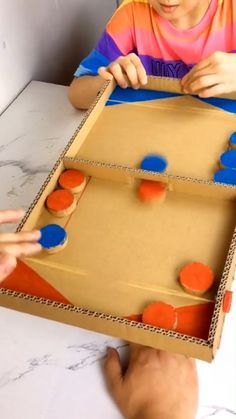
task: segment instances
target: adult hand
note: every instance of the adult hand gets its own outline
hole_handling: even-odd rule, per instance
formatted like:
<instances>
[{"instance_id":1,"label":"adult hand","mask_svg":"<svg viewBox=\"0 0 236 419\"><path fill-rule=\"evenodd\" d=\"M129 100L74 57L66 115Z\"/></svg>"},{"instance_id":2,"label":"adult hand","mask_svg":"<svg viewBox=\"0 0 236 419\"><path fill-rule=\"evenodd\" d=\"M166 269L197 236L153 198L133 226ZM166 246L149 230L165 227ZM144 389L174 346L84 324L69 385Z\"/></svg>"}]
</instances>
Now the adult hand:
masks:
<instances>
[{"instance_id":1,"label":"adult hand","mask_svg":"<svg viewBox=\"0 0 236 419\"><path fill-rule=\"evenodd\" d=\"M198 401L198 381L195 362L193 360L181 355L177 355L147 347L131 344L130 347L130 358L127 370L123 374L118 352L115 349L109 348L105 363L105 374L109 390L112 396L126 419L194 419L196 414Z\"/></svg>"}]
</instances>

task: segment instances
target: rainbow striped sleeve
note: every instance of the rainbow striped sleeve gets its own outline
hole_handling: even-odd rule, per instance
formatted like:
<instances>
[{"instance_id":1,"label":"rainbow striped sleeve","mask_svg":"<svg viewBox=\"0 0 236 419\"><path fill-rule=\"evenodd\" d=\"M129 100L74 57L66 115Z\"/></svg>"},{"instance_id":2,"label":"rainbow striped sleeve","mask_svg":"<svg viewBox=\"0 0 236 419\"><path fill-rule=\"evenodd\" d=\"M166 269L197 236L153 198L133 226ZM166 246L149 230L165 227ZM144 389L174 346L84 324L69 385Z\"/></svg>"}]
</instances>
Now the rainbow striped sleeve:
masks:
<instances>
[{"instance_id":1,"label":"rainbow striped sleeve","mask_svg":"<svg viewBox=\"0 0 236 419\"><path fill-rule=\"evenodd\" d=\"M108 23L105 30L95 48L81 63L74 75L76 77L80 77L86 75L97 75L99 67L108 65L119 57L119 56L126 55L133 51L134 47L134 43L132 33L132 17L130 7L125 7L126 3L133 3L129 0L125 0Z\"/></svg>"},{"instance_id":2,"label":"rainbow striped sleeve","mask_svg":"<svg viewBox=\"0 0 236 419\"><path fill-rule=\"evenodd\" d=\"M148 75L181 78L195 65L216 51L220 51L228 53L236 52L236 0L212 0L205 14L199 23L192 28L185 30L178 29L160 15L150 4L148 0L124 0L108 23L102 36L95 48L88 57L84 59L74 75L78 77L86 75L97 75L99 66L106 66L120 56L124 56L132 52L138 55Z\"/></svg>"}]
</instances>

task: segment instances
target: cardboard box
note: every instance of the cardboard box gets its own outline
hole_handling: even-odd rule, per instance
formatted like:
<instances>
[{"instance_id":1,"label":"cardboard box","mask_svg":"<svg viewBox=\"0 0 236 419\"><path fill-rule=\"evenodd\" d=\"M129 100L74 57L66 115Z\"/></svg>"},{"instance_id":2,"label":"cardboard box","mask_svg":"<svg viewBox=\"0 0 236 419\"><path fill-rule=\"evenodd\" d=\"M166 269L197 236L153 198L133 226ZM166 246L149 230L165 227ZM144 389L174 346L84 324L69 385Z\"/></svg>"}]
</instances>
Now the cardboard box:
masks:
<instances>
[{"instance_id":1,"label":"cardboard box","mask_svg":"<svg viewBox=\"0 0 236 419\"><path fill-rule=\"evenodd\" d=\"M37 195L19 229L26 231L54 222L65 227L70 240L64 250L54 255L43 253L36 257L28 258L9 279L5 281L0 292L0 304L7 307L115 336L135 342L180 353L208 361L212 360L219 345L225 314L224 302L230 288L234 273L236 237L235 229L236 187L212 183L213 174L217 169L220 154L227 148L229 135L235 128L235 115L191 97L181 95L179 81L151 77L144 92L130 92L135 96L132 103L124 103L110 95L115 87L113 83L108 83L100 94L54 167L46 181ZM204 338L157 328L135 321L126 320L129 315L141 313L146 306L153 301L161 301L169 303L176 307L189 307L205 303L215 303L209 331ZM57 186L59 175L67 168L73 168L83 171L87 177L86 189L77 197L77 209L71 216L61 219L53 217L45 207L45 199ZM202 297L193 296L184 292L179 283L178 278L180 268L190 261L200 261L213 269L216 278L214 288ZM162 204L146 205L137 198L137 189L141 179L159 180L167 184L167 198ZM167 156L169 166L165 175L139 170L141 159L148 153L157 153Z\"/></svg>"}]
</instances>

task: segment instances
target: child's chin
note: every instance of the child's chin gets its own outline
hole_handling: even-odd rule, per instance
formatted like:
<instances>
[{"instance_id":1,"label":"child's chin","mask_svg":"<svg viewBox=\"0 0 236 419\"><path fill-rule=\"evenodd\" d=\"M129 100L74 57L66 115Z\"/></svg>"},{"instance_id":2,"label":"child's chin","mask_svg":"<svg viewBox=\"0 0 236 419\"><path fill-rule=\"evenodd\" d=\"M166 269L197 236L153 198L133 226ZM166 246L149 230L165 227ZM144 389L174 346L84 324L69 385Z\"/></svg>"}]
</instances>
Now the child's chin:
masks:
<instances>
[{"instance_id":1,"label":"child's chin","mask_svg":"<svg viewBox=\"0 0 236 419\"><path fill-rule=\"evenodd\" d=\"M156 9L157 13L162 17L165 19L170 21L180 17L179 15L180 15L179 7L174 8L173 10L165 11L161 6L157 6Z\"/></svg>"}]
</instances>

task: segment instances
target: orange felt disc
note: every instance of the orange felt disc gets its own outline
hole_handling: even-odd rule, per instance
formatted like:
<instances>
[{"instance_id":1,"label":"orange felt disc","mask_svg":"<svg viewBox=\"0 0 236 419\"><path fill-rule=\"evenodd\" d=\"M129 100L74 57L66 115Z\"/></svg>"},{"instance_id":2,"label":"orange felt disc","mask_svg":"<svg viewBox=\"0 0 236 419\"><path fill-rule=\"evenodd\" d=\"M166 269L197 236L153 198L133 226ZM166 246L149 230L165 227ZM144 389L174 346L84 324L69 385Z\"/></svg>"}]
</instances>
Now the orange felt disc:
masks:
<instances>
[{"instance_id":1,"label":"orange felt disc","mask_svg":"<svg viewBox=\"0 0 236 419\"><path fill-rule=\"evenodd\" d=\"M162 328L170 330L175 330L177 321L177 316L175 308L171 305L161 302L155 302L157 303L153 303L146 307L143 313L142 318L143 323Z\"/></svg>"},{"instance_id":2,"label":"orange felt disc","mask_svg":"<svg viewBox=\"0 0 236 419\"><path fill-rule=\"evenodd\" d=\"M71 169L64 171L60 176L58 181L60 186L63 188L68 189L72 189L77 187L81 185L85 182L85 176L81 171L72 169Z\"/></svg>"},{"instance_id":3,"label":"orange felt disc","mask_svg":"<svg viewBox=\"0 0 236 419\"><path fill-rule=\"evenodd\" d=\"M48 209L56 212L58 211L62 211L68 209L73 204L75 199L73 194L70 192L66 190L56 190L49 195L46 201L46 205Z\"/></svg>"},{"instance_id":4,"label":"orange felt disc","mask_svg":"<svg viewBox=\"0 0 236 419\"><path fill-rule=\"evenodd\" d=\"M180 275L180 283L187 291L195 293L203 293L209 290L213 284L214 280L214 276L213 272L210 267L198 262L194 262L187 265L181 270Z\"/></svg>"},{"instance_id":5,"label":"orange felt disc","mask_svg":"<svg viewBox=\"0 0 236 419\"><path fill-rule=\"evenodd\" d=\"M139 187L138 193L140 200L148 202L148 201L159 200L164 199L166 195L166 187L165 183L153 181L151 180L142 180Z\"/></svg>"}]
</instances>

